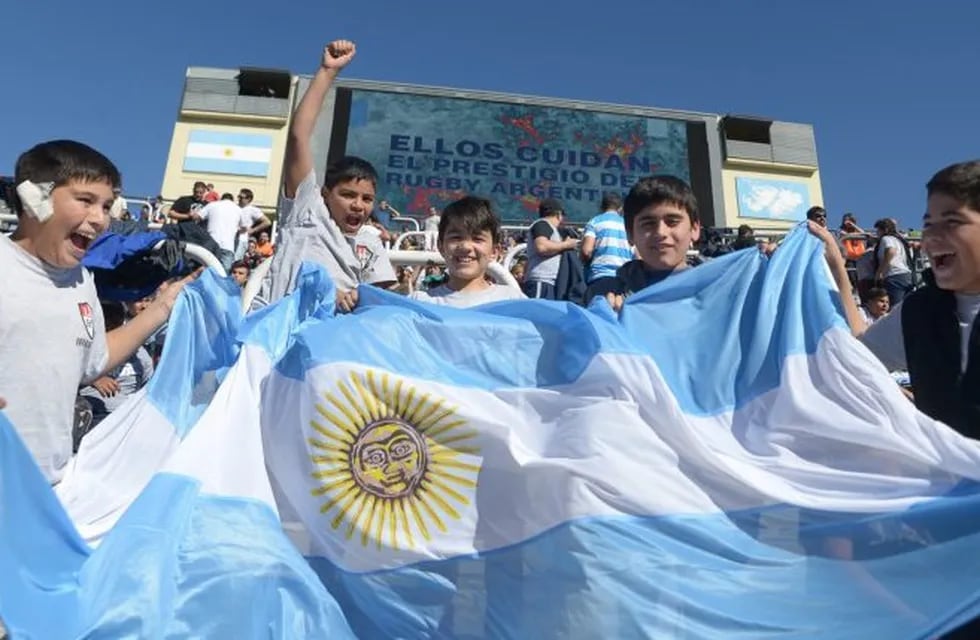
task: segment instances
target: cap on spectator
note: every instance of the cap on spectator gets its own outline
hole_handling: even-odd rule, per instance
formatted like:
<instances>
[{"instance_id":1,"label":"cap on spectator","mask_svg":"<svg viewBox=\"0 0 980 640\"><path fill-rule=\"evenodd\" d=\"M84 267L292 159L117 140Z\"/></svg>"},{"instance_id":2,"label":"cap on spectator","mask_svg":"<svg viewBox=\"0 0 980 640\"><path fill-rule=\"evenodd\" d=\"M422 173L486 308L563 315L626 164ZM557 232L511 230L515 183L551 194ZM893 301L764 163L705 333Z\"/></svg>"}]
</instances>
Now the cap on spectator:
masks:
<instances>
[{"instance_id":1,"label":"cap on spectator","mask_svg":"<svg viewBox=\"0 0 980 640\"><path fill-rule=\"evenodd\" d=\"M540 218L546 216L564 212L564 208L560 200L553 198L547 198L540 201L538 210Z\"/></svg>"}]
</instances>

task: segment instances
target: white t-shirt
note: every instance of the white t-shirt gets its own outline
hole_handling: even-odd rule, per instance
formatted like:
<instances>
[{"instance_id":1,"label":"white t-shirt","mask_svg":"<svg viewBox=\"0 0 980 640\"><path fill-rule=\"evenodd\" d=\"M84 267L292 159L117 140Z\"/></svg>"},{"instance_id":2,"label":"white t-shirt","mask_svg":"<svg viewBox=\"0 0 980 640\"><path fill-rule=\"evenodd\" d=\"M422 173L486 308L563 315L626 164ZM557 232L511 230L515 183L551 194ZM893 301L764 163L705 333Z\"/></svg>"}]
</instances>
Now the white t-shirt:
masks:
<instances>
[{"instance_id":1,"label":"white t-shirt","mask_svg":"<svg viewBox=\"0 0 980 640\"><path fill-rule=\"evenodd\" d=\"M415 291L409 296L415 300L458 308L466 308L506 300L526 299L525 294L519 289L501 284L492 284L486 289L474 292L467 292L455 291L445 284L425 291Z\"/></svg>"},{"instance_id":2,"label":"white t-shirt","mask_svg":"<svg viewBox=\"0 0 980 640\"><path fill-rule=\"evenodd\" d=\"M113 201L110 208L110 217L114 219L120 219L124 211L128 210L128 202L121 196L117 196Z\"/></svg>"},{"instance_id":3,"label":"white t-shirt","mask_svg":"<svg viewBox=\"0 0 980 640\"><path fill-rule=\"evenodd\" d=\"M867 328L860 339L883 363L891 371L908 369L902 330L902 304L900 303L888 314ZM970 333L974 322L980 309L980 294L956 294L957 306L957 315L960 327L961 371L965 371L968 363Z\"/></svg>"},{"instance_id":4,"label":"white t-shirt","mask_svg":"<svg viewBox=\"0 0 980 640\"><path fill-rule=\"evenodd\" d=\"M103 317L92 275L81 266L67 270L53 268L23 250L7 237L0 234L0 381L0 394L7 402L6 414L50 483L58 483L72 454L72 435L75 401L79 385L98 376L107 365L108 357Z\"/></svg>"},{"instance_id":5,"label":"white t-shirt","mask_svg":"<svg viewBox=\"0 0 980 640\"><path fill-rule=\"evenodd\" d=\"M249 204L241 208L241 225L249 229L264 218L265 214L259 208L254 205Z\"/></svg>"},{"instance_id":6,"label":"white t-shirt","mask_svg":"<svg viewBox=\"0 0 980 640\"><path fill-rule=\"evenodd\" d=\"M879 241L876 251L879 264L884 262L887 249L894 249L894 254L884 275L887 277L911 273L908 263L907 256L904 246L901 241L893 236L883 236Z\"/></svg>"},{"instance_id":7,"label":"white t-shirt","mask_svg":"<svg viewBox=\"0 0 980 640\"><path fill-rule=\"evenodd\" d=\"M326 268L338 290L351 290L361 283L370 284L396 281L396 276L385 249L378 238L360 233L354 237L345 236L331 217L316 181L315 171L311 171L298 186L293 199L283 197L280 208L279 229L276 252L260 293L260 297L272 304L293 290L296 276L303 261L317 262Z\"/></svg>"},{"instance_id":8,"label":"white t-shirt","mask_svg":"<svg viewBox=\"0 0 980 640\"><path fill-rule=\"evenodd\" d=\"M209 234L222 249L233 253L235 246L235 240L243 224L243 216L242 209L234 202L227 200L220 200L207 204L198 213L201 219L207 221L207 230Z\"/></svg>"},{"instance_id":9,"label":"white t-shirt","mask_svg":"<svg viewBox=\"0 0 980 640\"><path fill-rule=\"evenodd\" d=\"M439 226L441 220L441 216L437 215L431 215L424 219L423 231L427 232L436 233L438 232Z\"/></svg>"}]
</instances>

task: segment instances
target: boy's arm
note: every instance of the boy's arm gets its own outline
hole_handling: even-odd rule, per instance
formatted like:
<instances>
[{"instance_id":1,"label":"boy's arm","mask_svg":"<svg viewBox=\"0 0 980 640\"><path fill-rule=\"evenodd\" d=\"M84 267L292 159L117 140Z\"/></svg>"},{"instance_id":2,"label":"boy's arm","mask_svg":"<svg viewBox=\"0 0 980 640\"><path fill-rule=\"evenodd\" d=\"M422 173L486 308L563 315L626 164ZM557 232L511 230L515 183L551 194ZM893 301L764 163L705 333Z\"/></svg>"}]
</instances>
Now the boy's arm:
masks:
<instances>
[{"instance_id":1,"label":"boy's arm","mask_svg":"<svg viewBox=\"0 0 980 640\"><path fill-rule=\"evenodd\" d=\"M111 370L125 362L158 329L167 321L177 298L185 285L197 277L198 272L179 281L165 284L161 287L153 301L144 311L122 326L106 334L108 360L103 372Z\"/></svg>"},{"instance_id":2,"label":"boy's arm","mask_svg":"<svg viewBox=\"0 0 980 640\"><path fill-rule=\"evenodd\" d=\"M297 187L313 168L313 160L311 138L326 95L336 76L354 57L356 50L354 43L346 40L336 40L325 47L321 64L310 83L295 112L290 126L288 142L285 155L285 196L291 199L295 194Z\"/></svg>"},{"instance_id":3,"label":"boy's arm","mask_svg":"<svg viewBox=\"0 0 980 640\"><path fill-rule=\"evenodd\" d=\"M851 285L846 269L846 264L835 237L825 228L808 221L809 231L823 241L825 248L825 257L839 292L840 300L844 310L846 319L853 335L857 337L864 333L867 327L854 299Z\"/></svg>"}]
</instances>

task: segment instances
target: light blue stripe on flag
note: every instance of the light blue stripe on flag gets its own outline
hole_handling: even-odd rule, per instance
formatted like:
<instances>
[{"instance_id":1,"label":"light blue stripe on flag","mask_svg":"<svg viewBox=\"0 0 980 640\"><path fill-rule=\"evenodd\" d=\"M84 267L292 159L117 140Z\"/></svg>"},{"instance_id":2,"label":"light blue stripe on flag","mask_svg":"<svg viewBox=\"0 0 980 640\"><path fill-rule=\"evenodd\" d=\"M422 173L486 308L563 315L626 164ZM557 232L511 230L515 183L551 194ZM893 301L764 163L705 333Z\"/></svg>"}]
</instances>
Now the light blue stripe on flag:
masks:
<instances>
[{"instance_id":1,"label":"light blue stripe on flag","mask_svg":"<svg viewBox=\"0 0 980 640\"><path fill-rule=\"evenodd\" d=\"M223 132L207 130L192 130L189 138L189 142L194 143L201 143L245 147L252 147L272 149L272 137L268 135Z\"/></svg>"},{"instance_id":2,"label":"light blue stripe on flag","mask_svg":"<svg viewBox=\"0 0 980 640\"><path fill-rule=\"evenodd\" d=\"M268 173L269 163L234 160L199 158L185 158L183 168L185 172L215 173L265 177Z\"/></svg>"}]
</instances>

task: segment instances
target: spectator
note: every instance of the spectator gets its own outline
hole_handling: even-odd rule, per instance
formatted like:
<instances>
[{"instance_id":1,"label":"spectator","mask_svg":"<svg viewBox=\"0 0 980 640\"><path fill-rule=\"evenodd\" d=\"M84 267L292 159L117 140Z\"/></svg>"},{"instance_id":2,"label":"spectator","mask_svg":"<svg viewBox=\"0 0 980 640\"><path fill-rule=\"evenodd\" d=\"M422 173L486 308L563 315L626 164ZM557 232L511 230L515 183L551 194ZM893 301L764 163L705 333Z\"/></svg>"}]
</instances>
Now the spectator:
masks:
<instances>
[{"instance_id":1,"label":"spectator","mask_svg":"<svg viewBox=\"0 0 980 640\"><path fill-rule=\"evenodd\" d=\"M80 391L80 395L88 401L92 411L91 427L95 427L106 417L121 406L131 396L146 385L154 370L154 365L151 357L144 346L140 346L125 362L104 374ZM123 304L111 302L101 302L106 333L110 332L124 325L126 314Z\"/></svg>"},{"instance_id":2,"label":"spectator","mask_svg":"<svg viewBox=\"0 0 980 640\"><path fill-rule=\"evenodd\" d=\"M262 231L259 235L255 247L255 252L262 259L268 258L272 256L274 252L274 247L270 240L270 234L266 231Z\"/></svg>"},{"instance_id":3,"label":"spectator","mask_svg":"<svg viewBox=\"0 0 980 640\"><path fill-rule=\"evenodd\" d=\"M229 269L234 259L235 242L238 234L245 229L243 214L241 208L234 202L234 198L231 193L224 193L220 200L208 204L193 215L195 220L206 222L208 233L219 247L218 258L224 268Z\"/></svg>"},{"instance_id":4,"label":"spectator","mask_svg":"<svg viewBox=\"0 0 980 640\"><path fill-rule=\"evenodd\" d=\"M242 260L231 265L230 276L239 286L244 287L248 280L250 273L249 266Z\"/></svg>"},{"instance_id":5,"label":"spectator","mask_svg":"<svg viewBox=\"0 0 980 640\"><path fill-rule=\"evenodd\" d=\"M243 231L238 238L235 249L236 257L240 258L245 253L248 236L254 236L263 231L271 228L271 220L258 207L253 204L254 194L250 189L244 188L239 191L237 198L241 212Z\"/></svg>"},{"instance_id":6,"label":"spectator","mask_svg":"<svg viewBox=\"0 0 980 640\"><path fill-rule=\"evenodd\" d=\"M590 285L586 295L586 304L596 296L605 297L614 311L619 311L627 297L638 291L687 268L687 252L699 239L701 230L697 200L689 185L681 179L671 176L650 176L642 179L633 186L624 202L625 222L630 241L635 245L639 259L628 262L619 269L614 277L603 278Z\"/></svg>"},{"instance_id":7,"label":"spectator","mask_svg":"<svg viewBox=\"0 0 980 640\"><path fill-rule=\"evenodd\" d=\"M296 275L303 261L316 261L326 268L337 288L336 307L342 311L351 311L357 303L358 284L371 284L385 289L397 280L384 245L358 234L374 207L378 179L377 172L368 161L352 156L346 156L328 166L322 187L317 184L312 145L313 134L327 94L336 76L355 57L355 43L338 39L324 48L318 69L293 114L284 164L284 194L276 252L261 294L262 298L272 303L291 292L295 284Z\"/></svg>"},{"instance_id":8,"label":"spectator","mask_svg":"<svg viewBox=\"0 0 980 640\"><path fill-rule=\"evenodd\" d=\"M207 185L203 182L199 181L194 183L193 190L193 194L188 196L183 196L177 199L170 208L169 217L178 222L188 221L193 220L193 215L206 204L204 197L207 191Z\"/></svg>"},{"instance_id":9,"label":"spectator","mask_svg":"<svg viewBox=\"0 0 980 640\"><path fill-rule=\"evenodd\" d=\"M874 226L879 238L878 245L874 252L875 282L884 287L888 294L890 305L895 308L913 288L911 265L911 255L907 242L898 234L894 220L884 218L875 222Z\"/></svg>"},{"instance_id":10,"label":"spectator","mask_svg":"<svg viewBox=\"0 0 980 640\"><path fill-rule=\"evenodd\" d=\"M488 281L487 269L494 260L497 246L500 240L500 225L489 200L473 196L467 196L448 205L443 213L438 231L439 250L445 261L448 278L444 284L411 294L414 299L437 304L460 308L470 307L497 301L520 299L525 297L520 290L506 285L494 284Z\"/></svg>"},{"instance_id":11,"label":"spectator","mask_svg":"<svg viewBox=\"0 0 980 640\"><path fill-rule=\"evenodd\" d=\"M863 256L867 249L867 242L865 237L847 237L856 234L865 234L865 231L858 226L855 217L852 213L845 213L842 219L840 230L841 235L843 236L841 241L844 251L845 260L853 264Z\"/></svg>"},{"instance_id":12,"label":"spectator","mask_svg":"<svg viewBox=\"0 0 980 640\"><path fill-rule=\"evenodd\" d=\"M242 260L251 270L255 269L265 258L258 250L257 243L257 239L253 238L249 238L247 242L247 248Z\"/></svg>"},{"instance_id":13,"label":"spectator","mask_svg":"<svg viewBox=\"0 0 980 640\"><path fill-rule=\"evenodd\" d=\"M148 220L153 223L162 224L166 222L166 215L164 211L164 200L162 195L159 195L149 200L152 209Z\"/></svg>"},{"instance_id":14,"label":"spectator","mask_svg":"<svg viewBox=\"0 0 980 640\"><path fill-rule=\"evenodd\" d=\"M123 198L121 188L118 187L113 189L114 198L110 210L109 214L112 219L119 220L124 219L123 214L128 211L128 204L125 198Z\"/></svg>"},{"instance_id":15,"label":"spectator","mask_svg":"<svg viewBox=\"0 0 980 640\"><path fill-rule=\"evenodd\" d=\"M754 231L751 226L745 224L738 226L737 234L733 244L733 249L737 251L743 249L753 247L758 247L758 243L754 235Z\"/></svg>"},{"instance_id":16,"label":"spectator","mask_svg":"<svg viewBox=\"0 0 980 640\"><path fill-rule=\"evenodd\" d=\"M396 271L397 277L397 283L389 290L406 296L412 294L414 290L414 270L409 266L399 266Z\"/></svg>"},{"instance_id":17,"label":"spectator","mask_svg":"<svg viewBox=\"0 0 980 640\"><path fill-rule=\"evenodd\" d=\"M526 259L521 259L514 263L511 268L511 273L519 285L523 285L525 281Z\"/></svg>"},{"instance_id":18,"label":"spectator","mask_svg":"<svg viewBox=\"0 0 980 640\"><path fill-rule=\"evenodd\" d=\"M527 248L528 264L525 277L524 292L530 298L555 299L556 294L555 285L561 261L560 254L564 251L576 249L578 242L575 238L562 239L559 227L564 215L564 207L558 199L548 198L541 201L539 205L539 220L531 226Z\"/></svg>"},{"instance_id":19,"label":"spectator","mask_svg":"<svg viewBox=\"0 0 980 640\"><path fill-rule=\"evenodd\" d=\"M166 321L185 280L162 288L148 308L133 321L106 333L92 275L80 265L85 253L97 236L106 228L114 190L122 182L117 168L100 152L75 141L61 140L39 144L18 157L14 182L25 191L16 204L18 226L12 238L0 235L0 300L4 301L0 321L0 396L7 401L6 413L49 482L58 483L71 456L74 409L79 385L121 365Z\"/></svg>"},{"instance_id":20,"label":"spectator","mask_svg":"<svg viewBox=\"0 0 980 640\"><path fill-rule=\"evenodd\" d=\"M441 218L438 207L430 206L428 213L423 222L423 231L425 235L425 244L424 249L427 251L434 251L438 250L438 234Z\"/></svg>"},{"instance_id":21,"label":"spectator","mask_svg":"<svg viewBox=\"0 0 980 640\"><path fill-rule=\"evenodd\" d=\"M601 213L589 220L586 225L580 251L583 263L587 265L586 282L590 283L600 278L614 276L618 269L632 258L632 251L628 241L622 215L622 197L616 193L608 193L603 196L601 204Z\"/></svg>"},{"instance_id":22,"label":"spectator","mask_svg":"<svg viewBox=\"0 0 980 640\"><path fill-rule=\"evenodd\" d=\"M820 206L813 206L806 212L806 219L813 222L822 227L827 228L827 214L825 209Z\"/></svg>"},{"instance_id":23,"label":"spectator","mask_svg":"<svg viewBox=\"0 0 980 640\"><path fill-rule=\"evenodd\" d=\"M868 290L866 295L862 298L863 302L861 309L862 315L865 321L869 325L879 320L889 312L890 308L889 298L886 290L878 287L873 287Z\"/></svg>"},{"instance_id":24,"label":"spectator","mask_svg":"<svg viewBox=\"0 0 980 640\"><path fill-rule=\"evenodd\" d=\"M206 191L203 197L204 203L209 203L218 201L221 198L215 188L214 184L208 183L206 186Z\"/></svg>"}]
</instances>

